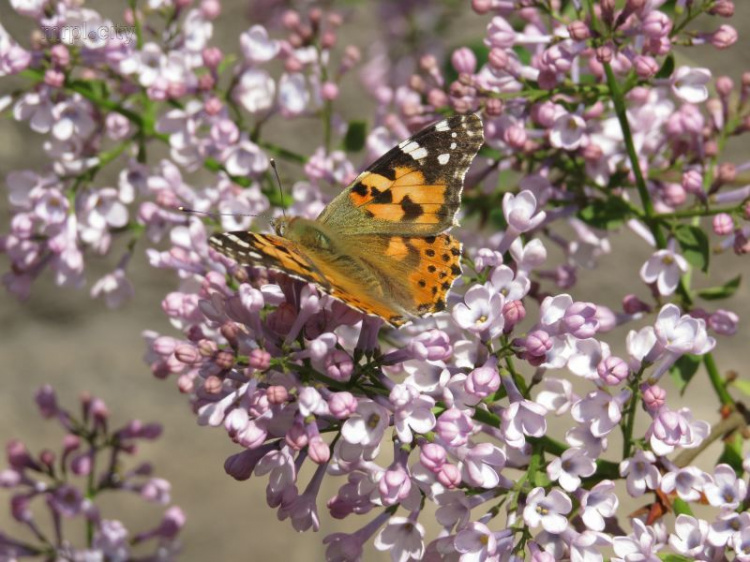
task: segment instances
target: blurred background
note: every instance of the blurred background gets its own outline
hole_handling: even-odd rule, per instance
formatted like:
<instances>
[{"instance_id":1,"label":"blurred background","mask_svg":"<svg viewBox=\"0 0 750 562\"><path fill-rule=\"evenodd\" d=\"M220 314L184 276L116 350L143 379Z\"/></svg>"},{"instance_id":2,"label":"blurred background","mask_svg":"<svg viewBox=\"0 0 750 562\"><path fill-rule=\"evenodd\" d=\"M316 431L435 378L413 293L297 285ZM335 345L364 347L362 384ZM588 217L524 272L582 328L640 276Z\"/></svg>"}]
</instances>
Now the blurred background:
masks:
<instances>
[{"instance_id":1,"label":"blurred background","mask_svg":"<svg viewBox=\"0 0 750 562\"><path fill-rule=\"evenodd\" d=\"M85 391L103 399L111 410L113 427L133 418L165 424L164 436L156 442L144 445L138 459L154 461L157 475L172 482L172 502L185 510L188 520L182 536L184 548L183 560L224 560L284 558L291 561L324 560L323 537L330 532L355 530L371 519L371 515L338 522L326 516L325 502L344 481L330 477L324 486L319 505L322 532L297 534L288 522L279 522L265 502L265 480L234 481L223 472L224 459L240 449L229 441L223 429L198 428L185 396L178 393L174 380L156 380L141 359L146 347L140 333L147 329L177 336L160 310L160 300L177 286L172 273L148 268L142 251L136 253L130 271L137 295L127 307L113 311L88 296L91 283L114 267L119 252L113 251L108 259L88 261L88 287L84 290L57 289L48 277L35 284L29 301L21 303L0 290L0 442L21 438L31 450L58 449L62 433L57 424L40 420L33 401L33 392L43 384L53 384L65 406L75 409L79 394ZM572 296L619 308L619 298L628 291L647 296L636 272L651 252L643 243L625 232L613 234L613 250L594 272L581 271ZM740 41L729 51L717 51L710 47L689 50L682 63L710 67L714 75L728 74L738 83L742 72L750 69L750 3L737 1L737 14L730 23L738 29ZM0 178L15 169L41 169L48 163L41 148L41 137L30 131L26 124L7 119L0 120ZM750 335L750 292L746 278L736 297L719 305L736 311L742 319L740 331L733 339L720 338L716 357L722 372L732 369L747 378L747 342ZM338 3L347 23L341 29L339 45L358 44L366 58L368 48L378 36L378 10L392 3L346 2ZM242 2L224 1L222 14L214 23L214 42L226 52L239 52L238 37L271 2ZM473 14L468 2L458 5L457 17L447 33L435 38L449 56L453 48L480 39L490 18ZM316 148L305 131L317 131L317 123L285 125L279 118L268 124L269 140L307 155ZM344 83L338 109L345 119L370 119L372 105L352 74ZM130 529L141 530L161 519L161 510L134 500L132 505L111 506ZM718 418L714 400L700 400L707 387L701 370L684 397L684 405L701 404L695 415L714 424ZM712 285L721 284L747 268L747 261L730 255L712 257ZM29 22L17 16L5 0L0 0L0 22L23 45L28 45ZM122 22L122 2L100 1L90 4L117 24ZM7 496L0 489L0 531L13 533L14 523L8 515ZM302 177L299 167L281 163L285 186ZM739 164L748 158L747 147L731 146L725 158ZM22 85L22 80L0 80L0 96ZM7 205L4 192L0 200L1 231L7 230ZM608 337L615 350L622 348L625 331L619 330ZM385 560L389 557L369 547L365 560ZM710 285L699 272L694 276L697 287ZM0 272L8 269L7 261L0 255ZM299 486L304 487L310 474L302 473ZM114 176L101 175L102 181L114 181Z\"/></svg>"}]
</instances>

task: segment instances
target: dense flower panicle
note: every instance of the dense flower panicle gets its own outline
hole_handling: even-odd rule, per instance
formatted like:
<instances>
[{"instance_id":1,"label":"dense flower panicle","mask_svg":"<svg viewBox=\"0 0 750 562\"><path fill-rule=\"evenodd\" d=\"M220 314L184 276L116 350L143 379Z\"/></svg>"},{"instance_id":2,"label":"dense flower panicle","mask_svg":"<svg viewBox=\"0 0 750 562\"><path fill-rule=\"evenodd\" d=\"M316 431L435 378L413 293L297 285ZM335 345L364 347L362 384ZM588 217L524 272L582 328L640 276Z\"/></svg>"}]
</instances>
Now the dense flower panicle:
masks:
<instances>
[{"instance_id":1,"label":"dense flower panicle","mask_svg":"<svg viewBox=\"0 0 750 562\"><path fill-rule=\"evenodd\" d=\"M736 184L750 165L725 161L721 152L727 140L750 131L750 75L737 82L703 68L675 64L674 48L689 44L725 49L738 40L736 29L723 22L694 32L691 20L732 17L735 3L642 1L549 3L505 0L474 0L471 6L486 29L483 41L449 50L423 29L449 27L454 17L438 2L378 5L380 38L366 49L340 43L339 29L353 14L318 8L259 10L231 54L212 45L222 5L216 0L190 3L152 0L123 16L133 26L119 34L77 36L64 30L116 28L94 10L64 2L11 1L13 8L39 26L28 51L0 26L0 77L21 73L31 84L0 100L0 109L43 137L49 169L11 171L6 178L11 219L0 245L10 264L3 285L23 299L46 268L59 286L84 287L88 259L114 252L120 257L112 271L93 283L90 294L115 308L134 296L128 266L145 239L148 264L175 272L180 284L162 300L162 309L179 335L145 331L146 361L157 379L173 376L204 427L222 428L239 450L225 461L225 471L238 481L267 476L266 502L297 530L319 530L322 504L335 519L364 514L369 521L352 534L332 533L325 538L327 560L358 561L370 547L389 552L392 560L602 560L610 548L618 561L653 560L665 552L695 559L750 558L747 479L738 425L712 432L665 382L671 378L685 388L702 360L728 420L741 409L729 393L733 378L721 379L711 353L717 343L711 331L726 337L738 332L739 315L710 302L734 294L740 281L723 279L715 288L692 290L691 272L709 267L710 230L721 250L732 248L740 259L750 251L750 187ZM447 310L393 331L328 295L325 289L263 268L243 267L208 247L213 230L259 230L285 206L289 214L315 220L333 193L356 179L358 169L416 131L450 113L479 113L487 142L464 180L464 224L485 226L456 233L464 244L463 270L447 299ZM131 544L157 538L170 556L184 516L172 507L157 528L132 536L119 521L100 518L88 494L66 482L44 491L53 514L85 518L95 527L87 555L126 559ZM606 305L576 291L578 280L614 256L609 234L622 224L645 243L628 295L613 295ZM58 419L68 431L60 461L79 477L97 469L71 414L44 388L36 397L42 416ZM0 474L2 487L25 487L56 462L46 454L36 459L17 441L8 446L9 469ZM266 132L282 120L302 126L314 117L323 123L304 156L269 141ZM104 479L97 485L128 490L151 502L169 503L170 487L143 467L121 482ZM699 454L711 440L727 435L723 462L707 473L685 463L683 454ZM375 114L347 121L340 102L350 93L371 96ZM288 195L273 182L272 158L301 165ZM133 423L115 432L124 452L137 439L156 438L159 428ZM618 511L617 479L643 508L628 521ZM95 432L107 432L107 409L93 399L84 406ZM11 503L13 517L34 528L28 497L20 494ZM32 547L1 535L0 552L19 557ZM321 484L327 477L343 477L335 497L320 498ZM424 506L435 504L439 535L428 536ZM402 185L402 203L436 186ZM119 164L118 182L106 185L98 172ZM708 503L708 512L690 512L692 503ZM711 229L696 226L697 217L710 217ZM622 434L621 452L609 441Z\"/></svg>"},{"instance_id":2,"label":"dense flower panicle","mask_svg":"<svg viewBox=\"0 0 750 562\"><path fill-rule=\"evenodd\" d=\"M147 501L167 506L171 503L169 481L151 476L154 468L147 462L126 470L120 466L123 455L132 455L139 440L157 439L162 429L158 424L143 424L136 419L120 429L107 429L109 414L103 400L84 395L81 400L81 412L77 413L58 406L53 388L45 386L37 391L35 400L44 419L56 418L66 433L61 453L57 456L50 450L42 451L38 457L32 456L20 441L10 441L6 448L9 467L0 473L0 486L14 493L11 499L11 511L15 520L25 526L37 542L3 533L0 537L0 556L9 560L19 557L78 559L122 560L132 557L132 547L138 543L153 544L153 556L163 560L174 559L180 552L179 535L185 523L185 516L178 506L167 507L161 522L154 528L134 534L119 520L104 518L105 514L97 501L101 495L119 491L135 494ZM41 503L42 498L55 524L56 538L47 536L32 505ZM84 544L77 539L79 527L71 531L69 521L80 518L91 531L91 540Z\"/></svg>"}]
</instances>

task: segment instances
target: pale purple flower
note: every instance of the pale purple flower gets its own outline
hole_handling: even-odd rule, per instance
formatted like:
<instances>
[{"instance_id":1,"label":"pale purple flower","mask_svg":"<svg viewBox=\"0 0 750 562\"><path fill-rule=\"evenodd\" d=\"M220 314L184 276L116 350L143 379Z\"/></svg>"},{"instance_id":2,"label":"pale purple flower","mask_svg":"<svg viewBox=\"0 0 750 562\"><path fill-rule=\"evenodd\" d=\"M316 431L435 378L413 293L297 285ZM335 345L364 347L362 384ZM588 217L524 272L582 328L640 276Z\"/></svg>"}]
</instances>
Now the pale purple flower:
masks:
<instances>
[{"instance_id":1,"label":"pale purple flower","mask_svg":"<svg viewBox=\"0 0 750 562\"><path fill-rule=\"evenodd\" d=\"M240 43L242 52L245 59L250 63L255 64L267 62L274 58L279 53L280 45L278 41L269 39L267 29L261 25L254 25L248 30L244 32L240 35Z\"/></svg>"},{"instance_id":2,"label":"pale purple flower","mask_svg":"<svg viewBox=\"0 0 750 562\"><path fill-rule=\"evenodd\" d=\"M666 304L660 311L654 326L655 333L658 341L669 351L675 354L680 355L687 353L702 355L712 350L716 344L715 339L707 336L705 321L688 315L680 315L680 310L675 304Z\"/></svg>"},{"instance_id":3,"label":"pale purple flower","mask_svg":"<svg viewBox=\"0 0 750 562\"><path fill-rule=\"evenodd\" d=\"M552 481L558 481L561 487L568 492L574 492L581 486L581 477L587 477L592 475L596 470L596 464L594 459L587 456L587 451L572 447L565 450L562 455L553 459L547 466L547 474Z\"/></svg>"},{"instance_id":4,"label":"pale purple flower","mask_svg":"<svg viewBox=\"0 0 750 562\"><path fill-rule=\"evenodd\" d=\"M276 91L276 84L272 77L264 70L256 69L247 69L241 74L238 84L233 93L236 101L250 113L259 113L270 109L273 104Z\"/></svg>"},{"instance_id":5,"label":"pale purple flower","mask_svg":"<svg viewBox=\"0 0 750 562\"><path fill-rule=\"evenodd\" d=\"M641 279L646 283L655 283L660 295L666 296L671 295L677 287L680 279L682 275L688 272L689 268L687 261L680 255L668 249L662 249L655 252L642 266L640 272Z\"/></svg>"},{"instance_id":6,"label":"pale purple flower","mask_svg":"<svg viewBox=\"0 0 750 562\"><path fill-rule=\"evenodd\" d=\"M720 464L714 470L714 475L712 480L705 484L704 490L706 497L711 505L727 509L736 509L740 503L746 499L747 495L747 484L743 479L739 478L733 468L725 464Z\"/></svg>"},{"instance_id":7,"label":"pale purple flower","mask_svg":"<svg viewBox=\"0 0 750 562\"><path fill-rule=\"evenodd\" d=\"M383 472L380 478L378 486L382 503L386 506L390 506L398 504L405 500L410 494L412 487L411 478L404 468L400 466L395 466Z\"/></svg>"},{"instance_id":8,"label":"pale purple flower","mask_svg":"<svg viewBox=\"0 0 750 562\"><path fill-rule=\"evenodd\" d=\"M617 496L614 492L615 484L609 480L605 480L595 485L590 491L585 491L581 499L581 516L586 527L594 531L604 531L607 519L615 516L619 505L619 500Z\"/></svg>"},{"instance_id":9,"label":"pale purple flower","mask_svg":"<svg viewBox=\"0 0 750 562\"><path fill-rule=\"evenodd\" d=\"M676 69L671 78L671 86L673 94L682 101L693 104L699 104L705 102L708 97L708 90L706 85L711 79L712 75L710 70L706 68L693 68L686 66L681 66Z\"/></svg>"},{"instance_id":10,"label":"pale purple flower","mask_svg":"<svg viewBox=\"0 0 750 562\"><path fill-rule=\"evenodd\" d=\"M582 117L577 115L564 112L556 118L552 127L549 132L549 137L551 145L557 148L569 151L577 150L581 145L583 141L586 128L586 124Z\"/></svg>"},{"instance_id":11,"label":"pale purple flower","mask_svg":"<svg viewBox=\"0 0 750 562\"><path fill-rule=\"evenodd\" d=\"M669 543L678 553L690 558L699 559L703 558L706 541L709 530L709 525L707 521L684 514L679 514L675 522L675 533L671 534L669 538Z\"/></svg>"},{"instance_id":12,"label":"pale purple flower","mask_svg":"<svg viewBox=\"0 0 750 562\"><path fill-rule=\"evenodd\" d=\"M278 103L283 115L287 117L292 117L303 114L310 104L311 96L304 74L300 73L294 73L292 74L284 73L279 80L278 89Z\"/></svg>"},{"instance_id":13,"label":"pale purple flower","mask_svg":"<svg viewBox=\"0 0 750 562\"><path fill-rule=\"evenodd\" d=\"M48 133L56 121L54 114L54 106L50 98L48 89L43 87L36 91L28 92L19 98L13 108L14 118L19 121L23 121L28 120L30 128L37 133ZM0 35L2 31L0 28Z\"/></svg>"},{"instance_id":14,"label":"pale purple flower","mask_svg":"<svg viewBox=\"0 0 750 562\"><path fill-rule=\"evenodd\" d=\"M559 379L551 377L544 377L544 388L536 396L535 402L545 408L548 412L553 413L559 416L567 412L579 398L573 391L571 382L566 379Z\"/></svg>"},{"instance_id":15,"label":"pale purple flower","mask_svg":"<svg viewBox=\"0 0 750 562\"><path fill-rule=\"evenodd\" d=\"M444 411L438 419L435 428L437 433L446 445L453 446L460 446L466 444L470 436L474 434L479 428L474 423L468 414L454 407Z\"/></svg>"},{"instance_id":16,"label":"pale purple flower","mask_svg":"<svg viewBox=\"0 0 750 562\"><path fill-rule=\"evenodd\" d=\"M484 524L480 522L472 522L456 534L453 544L456 551L462 554L460 560L468 562L483 562L487 560L495 559L497 552L497 541L493 532Z\"/></svg>"},{"instance_id":17,"label":"pale purple flower","mask_svg":"<svg viewBox=\"0 0 750 562\"><path fill-rule=\"evenodd\" d=\"M683 500L687 502L695 502L701 499L706 484L711 481L711 477L703 471L696 467L690 466L681 469L669 471L662 476L660 486L661 490L668 494L674 492Z\"/></svg>"},{"instance_id":18,"label":"pale purple flower","mask_svg":"<svg viewBox=\"0 0 750 562\"><path fill-rule=\"evenodd\" d=\"M133 285L127 277L123 269L117 268L112 272L102 277L92 286L91 293L91 298L96 298L103 297L108 308L118 308L133 297L135 292Z\"/></svg>"},{"instance_id":19,"label":"pale purple flower","mask_svg":"<svg viewBox=\"0 0 750 562\"><path fill-rule=\"evenodd\" d=\"M602 390L594 390L573 405L571 412L573 419L580 423L587 423L595 436L602 437L608 434L619 424L622 417L622 408L630 396L629 390L624 390L615 397Z\"/></svg>"},{"instance_id":20,"label":"pale purple flower","mask_svg":"<svg viewBox=\"0 0 750 562\"><path fill-rule=\"evenodd\" d=\"M659 469L655 466L656 458L654 454L648 451L637 450L633 456L624 460L620 464L620 475L626 477L626 486L629 494L634 497L638 497L644 494L648 489L654 490L659 486L660 480L660 474Z\"/></svg>"},{"instance_id":21,"label":"pale purple flower","mask_svg":"<svg viewBox=\"0 0 750 562\"><path fill-rule=\"evenodd\" d=\"M653 527L647 526L638 519L632 519L633 533L625 537L619 536L614 537L613 542L613 546L616 556L613 560L615 562L660 562L661 558L656 553L662 546L657 537Z\"/></svg>"},{"instance_id":22,"label":"pale purple flower","mask_svg":"<svg viewBox=\"0 0 750 562\"><path fill-rule=\"evenodd\" d=\"M528 293L531 283L527 276L515 274L508 266L503 265L499 265L494 268L490 274L490 283L492 287L505 297L506 301L520 300Z\"/></svg>"},{"instance_id":23,"label":"pale purple flower","mask_svg":"<svg viewBox=\"0 0 750 562\"><path fill-rule=\"evenodd\" d=\"M503 198L503 213L508 224L508 227L504 235L498 250L502 252L508 250L513 242L520 234L532 230L540 225L546 217L546 212L542 210L537 212L537 202L536 198L531 191L523 190L518 195L508 192Z\"/></svg>"},{"instance_id":24,"label":"pale purple flower","mask_svg":"<svg viewBox=\"0 0 750 562\"><path fill-rule=\"evenodd\" d=\"M547 410L542 406L532 401L526 400L514 401L506 408L502 411L502 429L505 440L511 447L520 448L526 443L525 436L536 437L541 437L547 432L547 425L545 417Z\"/></svg>"},{"instance_id":25,"label":"pale purple flower","mask_svg":"<svg viewBox=\"0 0 750 562\"><path fill-rule=\"evenodd\" d=\"M258 176L267 170L269 166L269 160L265 153L254 143L244 136L241 141L236 145L227 149L225 156L225 165L228 173L237 176Z\"/></svg>"},{"instance_id":26,"label":"pale purple flower","mask_svg":"<svg viewBox=\"0 0 750 562\"><path fill-rule=\"evenodd\" d=\"M435 405L435 400L428 396L421 394L416 387L405 383L394 386L389 395L389 399L394 408L394 423L397 435L402 442L406 444L411 443L414 437L414 432L424 434L430 431L435 427L436 419L432 411Z\"/></svg>"},{"instance_id":27,"label":"pale purple flower","mask_svg":"<svg viewBox=\"0 0 750 562\"><path fill-rule=\"evenodd\" d=\"M385 430L389 426L390 414L386 409L372 401L367 399L358 401L356 414L349 418L343 425L341 430L342 438L349 443L359 445L369 448L378 446L383 437Z\"/></svg>"},{"instance_id":28,"label":"pale purple flower","mask_svg":"<svg viewBox=\"0 0 750 562\"><path fill-rule=\"evenodd\" d=\"M697 447L708 435L710 427L706 421L694 421L690 409L683 408L678 411L673 411L663 406L656 414L652 423L645 435L653 451L659 455L666 455L672 452L675 447L690 448Z\"/></svg>"},{"instance_id":29,"label":"pale purple flower","mask_svg":"<svg viewBox=\"0 0 750 562\"><path fill-rule=\"evenodd\" d=\"M506 457L501 449L489 443L479 443L466 451L463 457L463 464L461 468L463 481L470 485L490 489L496 488L500 480L499 474L505 466L506 461Z\"/></svg>"},{"instance_id":30,"label":"pale purple flower","mask_svg":"<svg viewBox=\"0 0 750 562\"><path fill-rule=\"evenodd\" d=\"M565 531L568 526L568 521L565 516L572 510L572 503L569 497L561 491L555 489L551 490L549 494L545 494L544 488L538 487L530 491L526 499L526 505L523 510L523 520L530 528L535 528L541 525L548 533L559 534Z\"/></svg>"},{"instance_id":31,"label":"pale purple flower","mask_svg":"<svg viewBox=\"0 0 750 562\"><path fill-rule=\"evenodd\" d=\"M408 518L392 516L387 524L375 538L374 545L377 550L389 551L392 562L407 562L411 559L421 560L424 552L424 527L419 523Z\"/></svg>"},{"instance_id":32,"label":"pale purple flower","mask_svg":"<svg viewBox=\"0 0 750 562\"><path fill-rule=\"evenodd\" d=\"M504 318L502 314L502 310L505 300L504 296L481 285L474 285L464 295L464 302L455 305L452 312L452 317L458 326L485 339L492 339L501 333L504 326Z\"/></svg>"}]
</instances>

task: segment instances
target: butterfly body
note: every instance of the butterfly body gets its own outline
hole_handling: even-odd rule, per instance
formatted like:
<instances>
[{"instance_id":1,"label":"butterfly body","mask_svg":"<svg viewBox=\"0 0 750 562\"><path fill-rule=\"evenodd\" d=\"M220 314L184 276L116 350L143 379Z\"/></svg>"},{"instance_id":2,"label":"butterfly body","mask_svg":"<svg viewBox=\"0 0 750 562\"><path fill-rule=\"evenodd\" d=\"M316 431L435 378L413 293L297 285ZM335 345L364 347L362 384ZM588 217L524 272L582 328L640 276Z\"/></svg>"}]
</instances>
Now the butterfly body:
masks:
<instances>
[{"instance_id":1,"label":"butterfly body","mask_svg":"<svg viewBox=\"0 0 750 562\"><path fill-rule=\"evenodd\" d=\"M299 217L274 219L275 235L235 232L213 235L209 241L213 248L242 264L265 266L315 284L334 297L365 313L378 316L395 326L402 325L411 317L437 312L445 308L445 299L455 278L461 274L460 264L461 244L445 231L454 226L454 217L459 207L464 175L483 141L482 124L476 115L454 116L428 127L390 151L359 176L327 206L315 221Z\"/></svg>"}]
</instances>

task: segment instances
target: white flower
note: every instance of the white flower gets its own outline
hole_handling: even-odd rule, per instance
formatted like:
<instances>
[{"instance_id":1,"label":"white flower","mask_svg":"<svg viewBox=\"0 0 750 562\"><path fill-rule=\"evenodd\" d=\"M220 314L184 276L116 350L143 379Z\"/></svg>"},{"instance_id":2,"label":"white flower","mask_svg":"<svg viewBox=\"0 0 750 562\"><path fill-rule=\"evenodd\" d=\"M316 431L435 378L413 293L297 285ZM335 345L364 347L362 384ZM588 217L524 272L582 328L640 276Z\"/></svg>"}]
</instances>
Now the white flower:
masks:
<instances>
[{"instance_id":1,"label":"white flower","mask_svg":"<svg viewBox=\"0 0 750 562\"><path fill-rule=\"evenodd\" d=\"M680 66L674 73L671 79L671 85L672 91L676 97L685 102L695 104L703 103L708 97L708 90L706 85L710 80L712 75L710 70L706 68L693 68L685 66Z\"/></svg>"},{"instance_id":2,"label":"white flower","mask_svg":"<svg viewBox=\"0 0 750 562\"><path fill-rule=\"evenodd\" d=\"M261 25L254 25L247 31L241 34L240 39L241 49L244 57L248 62L256 64L269 61L275 57L280 49L280 45L278 41L269 39L267 30Z\"/></svg>"},{"instance_id":3,"label":"white flower","mask_svg":"<svg viewBox=\"0 0 750 562\"><path fill-rule=\"evenodd\" d=\"M234 92L235 100L251 113L256 113L267 110L272 106L276 90L276 85L272 77L265 71L257 69L248 69L243 72L240 78L238 85Z\"/></svg>"},{"instance_id":4,"label":"white flower","mask_svg":"<svg viewBox=\"0 0 750 562\"><path fill-rule=\"evenodd\" d=\"M682 256L668 249L663 249L655 252L642 266L640 272L641 279L646 283L655 283L658 290L661 295L666 296L671 295L675 290L679 283L680 277L688 271L688 263Z\"/></svg>"},{"instance_id":5,"label":"white flower","mask_svg":"<svg viewBox=\"0 0 750 562\"><path fill-rule=\"evenodd\" d=\"M294 116L303 113L307 107L310 101L310 93L306 85L305 78L302 73L297 73L289 74L285 73L280 77L279 84L278 100L282 111L286 116Z\"/></svg>"},{"instance_id":6,"label":"white flower","mask_svg":"<svg viewBox=\"0 0 750 562\"><path fill-rule=\"evenodd\" d=\"M388 523L380 532L374 540L374 547L381 551L389 551L392 562L406 562L411 559L421 560L424 553L424 529L422 525L404 517L391 517Z\"/></svg>"},{"instance_id":7,"label":"white flower","mask_svg":"<svg viewBox=\"0 0 750 562\"><path fill-rule=\"evenodd\" d=\"M566 112L558 117L555 121L552 128L549 133L550 143L555 147L570 151L576 150L581 144L583 140L586 127L586 123L580 116Z\"/></svg>"}]
</instances>

